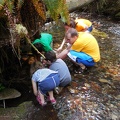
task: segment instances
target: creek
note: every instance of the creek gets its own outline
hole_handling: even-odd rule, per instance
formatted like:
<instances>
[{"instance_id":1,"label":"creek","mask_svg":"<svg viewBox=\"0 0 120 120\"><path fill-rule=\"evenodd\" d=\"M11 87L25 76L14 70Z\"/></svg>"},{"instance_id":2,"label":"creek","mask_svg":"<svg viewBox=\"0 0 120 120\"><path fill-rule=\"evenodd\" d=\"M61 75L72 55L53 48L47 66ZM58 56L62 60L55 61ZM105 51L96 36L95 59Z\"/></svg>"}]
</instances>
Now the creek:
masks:
<instances>
[{"instance_id":1,"label":"creek","mask_svg":"<svg viewBox=\"0 0 120 120\"><path fill-rule=\"evenodd\" d=\"M107 19L103 16L93 17L93 16L89 14L83 13L82 16L89 19L95 23L94 27L99 30L97 36L95 33L95 37L97 38L100 48L101 54L101 62L97 63L95 67L88 69L87 73L81 74L74 74L74 67L72 70L70 64L66 59L66 64L67 62L68 66L71 71L73 82L72 80L71 86L65 87L59 95L56 95L57 100L57 104L54 107L55 111L56 109L57 116L52 116L48 119L55 120L53 119L66 120L115 120L119 120L120 118L119 114L120 110L119 108L120 106L120 87L119 89L120 81L120 49L120 22L116 21L117 22L111 21L109 17ZM61 40L63 36L62 35L63 28L60 27L62 26L54 26L52 30L55 41L54 42L54 48L57 48L59 44L58 44L60 40ZM34 111L35 114L31 116L36 120L39 119L40 115L36 116L36 112ZM72 13L71 16L80 17L79 13ZM46 106L45 111L45 112L48 111ZM39 113L38 109L36 109L37 113Z\"/></svg>"},{"instance_id":2,"label":"creek","mask_svg":"<svg viewBox=\"0 0 120 120\"><path fill-rule=\"evenodd\" d=\"M31 87L22 86L26 90L23 90L27 92L23 92L22 100L20 101L32 101L32 105L30 106L29 106L28 110L24 119L29 120L120 120L120 114L119 116L120 110L120 65L120 21L114 21L112 20L108 17L86 13L85 13L74 12L69 15L76 17L82 17L86 18L90 20L94 23L94 27L95 29L92 34L95 36L99 44L100 48L101 56L101 60L93 67L88 69L85 73L81 74L75 74L74 71L74 66L71 67L71 65L70 61L66 60L65 61L67 64L71 72L72 77L72 81L71 85L64 88L59 95L55 93L56 101L57 99L57 103L54 107L49 103L46 107L41 107L37 102L33 94L32 95L32 91ZM54 49L58 48L59 45L64 36L63 27L61 24L58 26L54 25L50 26L50 32L49 30L47 31L52 33L54 38ZM13 106L13 100L5 101L7 106L9 102ZM19 101L20 97L16 99Z\"/></svg>"}]
</instances>

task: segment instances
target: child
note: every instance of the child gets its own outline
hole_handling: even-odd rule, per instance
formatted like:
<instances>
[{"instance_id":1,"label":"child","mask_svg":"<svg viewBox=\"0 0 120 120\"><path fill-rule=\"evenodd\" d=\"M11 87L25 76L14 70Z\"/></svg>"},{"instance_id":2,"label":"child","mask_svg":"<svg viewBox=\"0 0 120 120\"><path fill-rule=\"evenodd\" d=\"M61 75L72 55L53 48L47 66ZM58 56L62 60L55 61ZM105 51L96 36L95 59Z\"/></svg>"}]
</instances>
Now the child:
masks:
<instances>
[{"instance_id":1,"label":"child","mask_svg":"<svg viewBox=\"0 0 120 120\"><path fill-rule=\"evenodd\" d=\"M56 104L56 101L53 95L53 89L58 86L59 86L60 80L60 78L58 72L51 70L47 68L41 68L39 67L41 69L38 69L39 64L38 65L38 60L36 63L35 62L33 66L32 64L31 73L33 74L32 77L32 84L34 95L35 95L37 100L41 106L45 106L47 103L45 101L44 96L48 91L49 96L48 98L50 102L51 101L52 104Z\"/></svg>"},{"instance_id":2,"label":"child","mask_svg":"<svg viewBox=\"0 0 120 120\"><path fill-rule=\"evenodd\" d=\"M45 53L45 57L48 65L49 63L50 67L49 66L50 69L58 72L60 76L60 85L58 86L62 87L64 87L69 84L70 84L71 80L71 76L68 68L65 62L61 59L57 59L56 56L55 52L53 51L49 51Z\"/></svg>"},{"instance_id":3,"label":"child","mask_svg":"<svg viewBox=\"0 0 120 120\"><path fill-rule=\"evenodd\" d=\"M46 52L52 50L52 46L53 38L51 34L47 33L43 33L39 34L39 31L37 32L36 33L33 37L34 41L32 43L38 50L40 52ZM35 54L36 52L33 47L32 49L32 53Z\"/></svg>"}]
</instances>

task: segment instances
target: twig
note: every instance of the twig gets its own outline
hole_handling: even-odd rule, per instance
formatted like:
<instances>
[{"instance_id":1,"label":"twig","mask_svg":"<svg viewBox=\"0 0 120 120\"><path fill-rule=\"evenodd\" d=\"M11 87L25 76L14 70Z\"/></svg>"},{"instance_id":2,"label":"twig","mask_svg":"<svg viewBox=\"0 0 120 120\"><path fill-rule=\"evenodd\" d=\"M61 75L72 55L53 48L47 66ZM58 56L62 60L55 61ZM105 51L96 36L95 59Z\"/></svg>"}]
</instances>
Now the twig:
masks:
<instances>
[{"instance_id":1,"label":"twig","mask_svg":"<svg viewBox=\"0 0 120 120\"><path fill-rule=\"evenodd\" d=\"M31 42L29 38L26 36L26 38L29 43L37 52L39 54L44 58L46 57L40 52L38 50Z\"/></svg>"}]
</instances>

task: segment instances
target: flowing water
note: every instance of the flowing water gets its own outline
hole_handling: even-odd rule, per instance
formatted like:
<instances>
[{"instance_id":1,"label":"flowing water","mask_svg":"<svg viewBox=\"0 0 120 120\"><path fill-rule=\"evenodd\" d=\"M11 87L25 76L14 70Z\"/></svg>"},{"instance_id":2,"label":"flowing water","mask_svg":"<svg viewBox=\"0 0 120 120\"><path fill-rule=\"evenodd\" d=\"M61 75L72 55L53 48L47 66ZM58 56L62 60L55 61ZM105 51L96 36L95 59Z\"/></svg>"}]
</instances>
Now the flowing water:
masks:
<instances>
[{"instance_id":1,"label":"flowing water","mask_svg":"<svg viewBox=\"0 0 120 120\"><path fill-rule=\"evenodd\" d=\"M72 81L71 85L63 89L59 95L55 94L56 99L58 103L54 106L52 106L49 102L47 106L43 108L35 102L37 100L33 99L33 104L29 109L27 116L23 119L30 120L120 120L120 87L120 21L112 21L109 17L101 16L93 16L89 14L85 13L80 14L76 12L77 13L71 13L71 16L88 18L89 19L94 23L95 32L91 33L94 34L99 44L100 48L101 56L101 60L93 67L88 69L85 73L81 74L75 74L74 71L75 67L71 65L71 61L65 60L71 72L72 77ZM50 27L50 31L53 35L54 39L54 48L58 48L59 45L64 36L63 28L61 24L60 26L53 25L51 26Z\"/></svg>"},{"instance_id":2,"label":"flowing water","mask_svg":"<svg viewBox=\"0 0 120 120\"><path fill-rule=\"evenodd\" d=\"M95 37L96 37L100 47L101 54L101 58L100 62L97 63L95 67L89 69L83 74L76 74L72 72L75 68L71 69L71 63L69 63L67 59L66 62L71 70L73 80L71 84L72 85L65 88L64 88L60 95L57 96L57 103L54 107L57 111L58 112L57 117L58 115L59 120L119 120L120 118L120 86L120 34L120 21L112 21L109 17L107 18L100 16L98 18L94 19L90 15L86 14L83 13L82 15L87 18L91 20L94 24L94 29L95 27L98 31L99 29L97 36L95 33ZM71 16L74 16L81 17L78 13L72 13ZM106 33L105 37L104 33ZM56 37L59 38L61 37ZM57 38L56 41L58 40Z\"/></svg>"},{"instance_id":3,"label":"flowing water","mask_svg":"<svg viewBox=\"0 0 120 120\"><path fill-rule=\"evenodd\" d=\"M94 17L91 15L84 13L81 15L89 19L93 22L94 22L94 26L98 31L94 34L99 44L101 53L101 60L95 66L95 67L90 68L83 74L75 74L74 71L75 67L71 65L70 61L66 60L66 62L71 72L73 81L72 81L71 85L63 89L61 93L57 96L56 94L57 104L53 107L56 112L55 119L54 116L49 117L50 120L56 120L54 119L65 120L120 120L120 114L119 116L120 110L120 61L120 21L113 21L108 18L106 18L103 16ZM55 27L57 26L53 26L53 28L50 32L53 34L54 38L54 48L58 48L60 41L63 37L63 29L61 26ZM79 13L72 13L71 16L80 17ZM40 114L37 116L39 120L40 116ZM57 119L56 117L57 114Z\"/></svg>"}]
</instances>

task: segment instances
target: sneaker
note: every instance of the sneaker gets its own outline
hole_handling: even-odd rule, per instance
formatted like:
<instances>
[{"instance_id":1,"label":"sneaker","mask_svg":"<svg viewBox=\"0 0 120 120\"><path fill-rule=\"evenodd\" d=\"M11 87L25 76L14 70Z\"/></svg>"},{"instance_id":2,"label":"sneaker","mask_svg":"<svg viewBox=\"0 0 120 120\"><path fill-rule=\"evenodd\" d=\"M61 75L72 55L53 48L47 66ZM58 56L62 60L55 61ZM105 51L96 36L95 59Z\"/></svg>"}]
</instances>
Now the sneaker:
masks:
<instances>
[{"instance_id":1,"label":"sneaker","mask_svg":"<svg viewBox=\"0 0 120 120\"><path fill-rule=\"evenodd\" d=\"M50 97L48 96L47 100L51 102L53 106L54 105L56 104L56 100L54 99L50 100Z\"/></svg>"},{"instance_id":2,"label":"sneaker","mask_svg":"<svg viewBox=\"0 0 120 120\"><path fill-rule=\"evenodd\" d=\"M56 104L56 101L57 100L54 99L50 100L53 106L54 105Z\"/></svg>"},{"instance_id":3,"label":"sneaker","mask_svg":"<svg viewBox=\"0 0 120 120\"><path fill-rule=\"evenodd\" d=\"M40 97L38 95L36 98L37 100L41 106L45 106L47 103L46 102L42 103Z\"/></svg>"}]
</instances>

